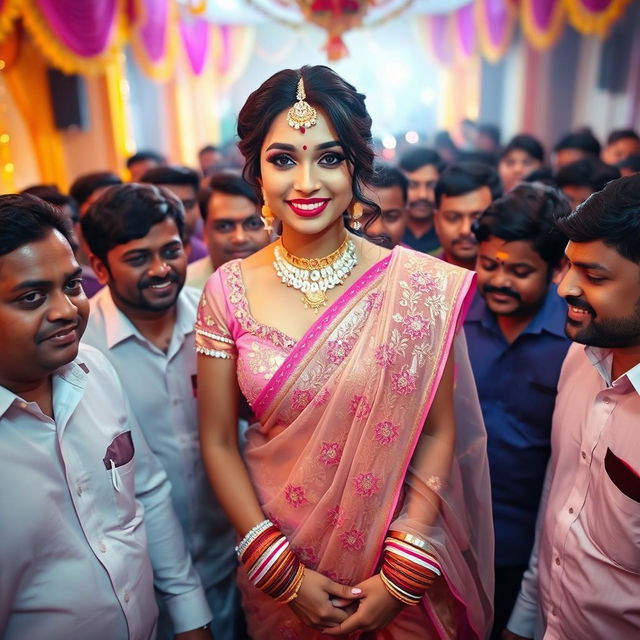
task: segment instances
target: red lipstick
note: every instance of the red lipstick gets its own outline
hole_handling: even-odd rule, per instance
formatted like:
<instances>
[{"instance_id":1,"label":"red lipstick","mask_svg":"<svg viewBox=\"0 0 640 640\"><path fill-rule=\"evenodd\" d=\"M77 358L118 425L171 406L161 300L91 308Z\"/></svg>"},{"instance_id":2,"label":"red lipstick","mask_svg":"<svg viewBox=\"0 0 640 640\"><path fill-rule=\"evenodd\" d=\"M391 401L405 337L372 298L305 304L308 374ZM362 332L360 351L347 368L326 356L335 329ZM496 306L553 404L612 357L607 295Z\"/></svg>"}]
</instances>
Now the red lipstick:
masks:
<instances>
[{"instance_id":1,"label":"red lipstick","mask_svg":"<svg viewBox=\"0 0 640 640\"><path fill-rule=\"evenodd\" d=\"M305 199L294 199L286 201L293 212L300 217L309 218L318 216L323 212L330 201L328 198L309 198Z\"/></svg>"}]
</instances>

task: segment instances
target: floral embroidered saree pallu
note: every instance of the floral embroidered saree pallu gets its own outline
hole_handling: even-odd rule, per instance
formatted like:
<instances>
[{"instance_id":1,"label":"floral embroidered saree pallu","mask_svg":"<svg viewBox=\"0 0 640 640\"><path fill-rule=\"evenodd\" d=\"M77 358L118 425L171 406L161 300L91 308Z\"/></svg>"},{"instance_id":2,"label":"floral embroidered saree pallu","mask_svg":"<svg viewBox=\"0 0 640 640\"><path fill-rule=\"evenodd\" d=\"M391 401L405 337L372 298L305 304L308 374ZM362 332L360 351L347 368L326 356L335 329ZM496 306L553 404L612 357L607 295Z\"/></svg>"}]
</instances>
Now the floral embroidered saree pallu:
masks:
<instances>
[{"instance_id":1,"label":"floral embroidered saree pallu","mask_svg":"<svg viewBox=\"0 0 640 640\"><path fill-rule=\"evenodd\" d=\"M354 585L377 573L387 530L407 531L428 541L444 570L418 607L406 607L387 628L367 637L401 640L436 638L484 638L490 623L493 557L490 502L485 436L462 335L455 338L472 291L472 274L428 256L397 247L391 255L375 265L326 310L299 342L257 322L248 309L239 261L227 263L214 274L205 288L196 325L198 352L237 358L238 381L259 421L248 430L245 460L264 513L285 533L302 563L340 583ZM238 577L252 638L259 640L327 637L303 625L287 605L280 605L253 587L241 566ZM432 437L423 432L423 424L455 341L457 446L452 464L434 458Z\"/></svg>"}]
</instances>

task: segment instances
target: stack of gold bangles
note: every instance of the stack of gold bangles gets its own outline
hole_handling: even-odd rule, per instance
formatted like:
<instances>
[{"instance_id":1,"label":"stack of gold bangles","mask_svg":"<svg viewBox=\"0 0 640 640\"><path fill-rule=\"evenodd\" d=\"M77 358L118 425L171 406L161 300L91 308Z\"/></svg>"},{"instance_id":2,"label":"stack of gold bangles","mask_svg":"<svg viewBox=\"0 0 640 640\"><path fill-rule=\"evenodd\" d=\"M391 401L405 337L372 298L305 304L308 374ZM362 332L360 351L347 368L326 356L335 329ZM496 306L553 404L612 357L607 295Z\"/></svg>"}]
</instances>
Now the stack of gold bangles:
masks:
<instances>
[{"instance_id":1,"label":"stack of gold bangles","mask_svg":"<svg viewBox=\"0 0 640 640\"><path fill-rule=\"evenodd\" d=\"M245 567L249 578L256 587L279 602L286 603L293 601L297 596L304 574L304 566L293 552L287 539L271 521L265 520L248 532L236 549L239 559Z\"/></svg>"},{"instance_id":2,"label":"stack of gold bangles","mask_svg":"<svg viewBox=\"0 0 640 640\"><path fill-rule=\"evenodd\" d=\"M379 575L388 591L396 598L407 605L415 605L419 603L427 590L436 578L441 575L441 568L435 557L428 551L430 547L426 541L407 533L398 531L389 531L385 540L384 553L382 567Z\"/></svg>"}]
</instances>

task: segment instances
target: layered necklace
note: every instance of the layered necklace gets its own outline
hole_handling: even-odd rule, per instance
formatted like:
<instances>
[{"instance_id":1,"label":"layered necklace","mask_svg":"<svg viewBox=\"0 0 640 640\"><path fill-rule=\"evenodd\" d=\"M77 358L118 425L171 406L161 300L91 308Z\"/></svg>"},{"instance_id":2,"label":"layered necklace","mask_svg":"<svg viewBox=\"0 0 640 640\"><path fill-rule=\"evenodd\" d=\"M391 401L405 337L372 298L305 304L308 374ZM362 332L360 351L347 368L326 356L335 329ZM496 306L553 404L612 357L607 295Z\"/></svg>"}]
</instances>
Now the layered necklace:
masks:
<instances>
[{"instance_id":1,"label":"layered necklace","mask_svg":"<svg viewBox=\"0 0 640 640\"><path fill-rule=\"evenodd\" d=\"M273 264L277 275L284 284L302 292L303 296L302 300L305 307L317 313L320 308L327 304L327 291L343 283L357 264L358 259L355 245L348 235L341 245L330 255L320 258L302 258L292 255L283 245L280 239L274 249L274 260Z\"/></svg>"}]
</instances>

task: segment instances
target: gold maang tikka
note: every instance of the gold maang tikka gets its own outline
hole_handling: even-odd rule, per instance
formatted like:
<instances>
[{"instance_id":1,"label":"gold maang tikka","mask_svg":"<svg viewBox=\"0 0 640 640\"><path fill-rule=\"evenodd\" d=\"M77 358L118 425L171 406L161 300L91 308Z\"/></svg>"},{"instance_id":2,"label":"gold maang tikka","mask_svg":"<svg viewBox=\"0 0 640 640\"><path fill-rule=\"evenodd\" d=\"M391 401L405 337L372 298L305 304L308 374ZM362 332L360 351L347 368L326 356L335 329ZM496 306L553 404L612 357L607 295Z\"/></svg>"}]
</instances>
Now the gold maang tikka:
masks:
<instances>
[{"instance_id":1,"label":"gold maang tikka","mask_svg":"<svg viewBox=\"0 0 640 640\"><path fill-rule=\"evenodd\" d=\"M306 128L313 126L317 123L317 110L305 101L306 96L304 86L303 78L301 77L298 83L296 96L297 102L289 109L287 117L289 126L298 130L304 133Z\"/></svg>"}]
</instances>

